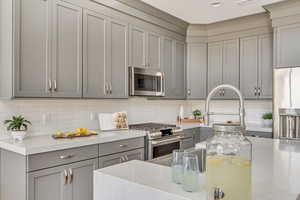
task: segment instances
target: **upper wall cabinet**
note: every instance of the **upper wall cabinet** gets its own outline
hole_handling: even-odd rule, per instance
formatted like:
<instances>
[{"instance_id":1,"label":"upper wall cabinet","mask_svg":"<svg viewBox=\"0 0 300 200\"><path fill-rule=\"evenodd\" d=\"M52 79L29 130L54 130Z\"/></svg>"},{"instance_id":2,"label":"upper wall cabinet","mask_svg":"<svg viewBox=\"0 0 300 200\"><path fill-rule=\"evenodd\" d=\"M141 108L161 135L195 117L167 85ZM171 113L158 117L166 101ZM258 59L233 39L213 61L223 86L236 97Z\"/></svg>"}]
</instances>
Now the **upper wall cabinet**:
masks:
<instances>
[{"instance_id":1,"label":"upper wall cabinet","mask_svg":"<svg viewBox=\"0 0 300 200\"><path fill-rule=\"evenodd\" d=\"M170 99L185 99L186 95L185 94L185 81L186 83L185 74L185 64L186 50L185 43L178 41L175 40L170 38L165 37L161 40L163 41L162 53L161 55L163 59L162 60L162 65L163 63L162 70L164 71L165 75L165 92L166 90L165 98Z\"/></svg>"},{"instance_id":2,"label":"upper wall cabinet","mask_svg":"<svg viewBox=\"0 0 300 200\"><path fill-rule=\"evenodd\" d=\"M50 48L51 34L48 33L51 28L51 19L50 21L51 13L51 1L31 0L15 0L15 7L15 41L14 52L15 74L14 95L18 97L49 97L52 83L51 80L51 71Z\"/></svg>"},{"instance_id":3,"label":"upper wall cabinet","mask_svg":"<svg viewBox=\"0 0 300 200\"><path fill-rule=\"evenodd\" d=\"M209 93L212 89L221 84L229 84L239 88L239 43L238 39L234 40L228 40L220 42L213 42L208 44L208 91ZM218 92L215 96L215 98L222 99L229 99L236 98L235 94L232 91L223 89Z\"/></svg>"},{"instance_id":4,"label":"upper wall cabinet","mask_svg":"<svg viewBox=\"0 0 300 200\"><path fill-rule=\"evenodd\" d=\"M296 24L294 24L282 26L275 28L275 42L276 46L275 57L276 55L275 63L276 67L300 66L300 47L299 43L300 27L300 23Z\"/></svg>"},{"instance_id":5,"label":"upper wall cabinet","mask_svg":"<svg viewBox=\"0 0 300 200\"><path fill-rule=\"evenodd\" d=\"M84 28L83 41L83 96L89 98L128 98L127 76L128 56L128 25L119 21L114 20L93 11L85 10L84 13L84 20L83 24Z\"/></svg>"},{"instance_id":6,"label":"upper wall cabinet","mask_svg":"<svg viewBox=\"0 0 300 200\"><path fill-rule=\"evenodd\" d=\"M266 35L256 36L241 38L240 43L240 55L241 53L240 62L241 90L245 98L250 99L255 99L262 98L266 99L268 98L272 98L272 62L273 58L272 53L272 35L268 34Z\"/></svg>"},{"instance_id":7,"label":"upper wall cabinet","mask_svg":"<svg viewBox=\"0 0 300 200\"><path fill-rule=\"evenodd\" d=\"M162 40L160 35L135 26L131 26L130 33L131 31L131 56L130 54L131 60L131 65L135 67L154 68L161 68L161 40Z\"/></svg>"},{"instance_id":8,"label":"upper wall cabinet","mask_svg":"<svg viewBox=\"0 0 300 200\"><path fill-rule=\"evenodd\" d=\"M65 3L61 1L56 1L54 6L53 13L53 20L54 24L53 28L52 63L52 80L53 84L52 97L82 97L82 8L69 4Z\"/></svg>"},{"instance_id":9,"label":"upper wall cabinet","mask_svg":"<svg viewBox=\"0 0 300 200\"><path fill-rule=\"evenodd\" d=\"M205 99L207 94L207 44L205 43L190 43L189 45L188 43L187 54L188 55L187 62L187 98L190 99Z\"/></svg>"}]
</instances>

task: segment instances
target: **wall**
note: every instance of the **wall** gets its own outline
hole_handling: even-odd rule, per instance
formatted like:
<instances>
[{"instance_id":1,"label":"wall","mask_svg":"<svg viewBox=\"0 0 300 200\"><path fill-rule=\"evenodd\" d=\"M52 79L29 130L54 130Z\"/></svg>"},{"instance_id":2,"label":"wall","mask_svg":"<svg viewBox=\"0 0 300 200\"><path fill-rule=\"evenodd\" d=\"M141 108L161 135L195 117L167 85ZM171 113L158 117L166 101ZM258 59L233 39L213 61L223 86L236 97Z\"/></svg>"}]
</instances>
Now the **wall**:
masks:
<instances>
[{"instance_id":1,"label":"wall","mask_svg":"<svg viewBox=\"0 0 300 200\"><path fill-rule=\"evenodd\" d=\"M132 98L128 100L22 100L0 101L0 137L7 137L8 134L2 122L13 115L21 114L30 120L33 124L29 131L29 135L41 135L54 133L55 131L62 130L71 130L80 127L86 127L94 129L99 129L96 113L105 112L128 111L129 123L153 122L172 123L176 123L176 116L178 115L180 105L184 105L185 116L189 116L193 109L199 108L204 112L205 102L203 101L149 101L144 98ZM256 123L260 123L262 113L272 111L272 101L246 101L246 106L247 122ZM216 101L212 103L212 111L225 111L233 112L237 107L237 102L231 101ZM228 120L222 117L215 120Z\"/></svg>"}]
</instances>

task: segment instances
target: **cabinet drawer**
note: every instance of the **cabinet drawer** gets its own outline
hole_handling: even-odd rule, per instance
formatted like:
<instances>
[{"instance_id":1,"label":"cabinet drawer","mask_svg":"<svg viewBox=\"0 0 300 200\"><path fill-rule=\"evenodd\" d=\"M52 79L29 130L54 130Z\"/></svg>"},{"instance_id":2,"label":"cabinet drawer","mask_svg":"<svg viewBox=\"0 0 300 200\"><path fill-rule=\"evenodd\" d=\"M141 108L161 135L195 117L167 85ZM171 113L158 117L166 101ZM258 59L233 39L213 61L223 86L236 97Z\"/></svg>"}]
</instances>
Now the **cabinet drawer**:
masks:
<instances>
[{"instance_id":1,"label":"cabinet drawer","mask_svg":"<svg viewBox=\"0 0 300 200\"><path fill-rule=\"evenodd\" d=\"M144 147L144 137L140 137L138 138L126 140L123 140L115 142L100 144L99 147L99 155L101 156L113 154L121 152L127 151Z\"/></svg>"},{"instance_id":2,"label":"cabinet drawer","mask_svg":"<svg viewBox=\"0 0 300 200\"><path fill-rule=\"evenodd\" d=\"M140 160L144 161L144 148L140 148L142 149L138 149L130 151L119 153L111 155L105 156L99 158L99 168L103 168L126 162L133 160Z\"/></svg>"},{"instance_id":3,"label":"cabinet drawer","mask_svg":"<svg viewBox=\"0 0 300 200\"><path fill-rule=\"evenodd\" d=\"M98 157L98 145L90 145L92 146L87 146L76 148L68 149L57 151L48 152L46 153L36 154L28 156L27 169L27 171L31 171L52 167L67 164L79 161Z\"/></svg>"}]
</instances>

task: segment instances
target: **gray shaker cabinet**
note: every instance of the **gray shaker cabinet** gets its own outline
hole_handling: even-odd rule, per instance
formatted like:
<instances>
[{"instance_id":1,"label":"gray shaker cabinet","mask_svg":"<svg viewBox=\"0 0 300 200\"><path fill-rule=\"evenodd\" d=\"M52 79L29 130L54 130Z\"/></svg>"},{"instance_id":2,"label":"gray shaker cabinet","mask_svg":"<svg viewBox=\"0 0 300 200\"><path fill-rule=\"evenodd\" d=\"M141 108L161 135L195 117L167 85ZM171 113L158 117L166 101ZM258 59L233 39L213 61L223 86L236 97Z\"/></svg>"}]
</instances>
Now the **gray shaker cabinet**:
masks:
<instances>
[{"instance_id":1,"label":"gray shaker cabinet","mask_svg":"<svg viewBox=\"0 0 300 200\"><path fill-rule=\"evenodd\" d=\"M96 158L91 160L83 161L67 165L31 172L28 175L28 200L50 200L54 199L59 200L93 200L93 171L98 168L98 163Z\"/></svg>"},{"instance_id":2,"label":"gray shaker cabinet","mask_svg":"<svg viewBox=\"0 0 300 200\"><path fill-rule=\"evenodd\" d=\"M168 99L185 99L186 95L185 96L185 91L186 83L185 85L186 78L185 80L186 67L185 62L186 52L186 48L185 43L166 37L163 37L162 42L162 50L161 54L162 60L162 71L164 71L165 75L165 92L166 90L165 98Z\"/></svg>"},{"instance_id":3,"label":"gray shaker cabinet","mask_svg":"<svg viewBox=\"0 0 300 200\"><path fill-rule=\"evenodd\" d=\"M51 34L49 31L51 27L51 1L33 0L14 0L15 10L15 21L14 28L15 32L14 37L14 53L15 73L14 96L19 97L48 97L50 94L48 83L50 80L50 48Z\"/></svg>"},{"instance_id":4,"label":"gray shaker cabinet","mask_svg":"<svg viewBox=\"0 0 300 200\"><path fill-rule=\"evenodd\" d=\"M147 35L147 61L148 67L157 69L161 68L161 39L160 35L150 32Z\"/></svg>"},{"instance_id":5,"label":"gray shaker cabinet","mask_svg":"<svg viewBox=\"0 0 300 200\"><path fill-rule=\"evenodd\" d=\"M58 0L54 1L53 18L53 51L52 55L53 57L52 74L53 86L53 90L52 97L82 97L82 8Z\"/></svg>"},{"instance_id":6,"label":"gray shaker cabinet","mask_svg":"<svg viewBox=\"0 0 300 200\"><path fill-rule=\"evenodd\" d=\"M241 87L241 91L245 98L250 99L257 99L257 94L258 72L258 38L257 36L253 36L251 37L241 38L240 43L240 65Z\"/></svg>"},{"instance_id":7,"label":"gray shaker cabinet","mask_svg":"<svg viewBox=\"0 0 300 200\"><path fill-rule=\"evenodd\" d=\"M188 50L187 56L188 54L187 63L187 98L190 99L205 99L207 94L207 44L205 43L189 43L191 44L188 44L187 52Z\"/></svg>"},{"instance_id":8,"label":"gray shaker cabinet","mask_svg":"<svg viewBox=\"0 0 300 200\"><path fill-rule=\"evenodd\" d=\"M272 38L271 34L266 34L268 35L264 35L242 38L241 37L240 44L240 66L241 86L241 90L245 98L250 99L265 99L272 98L272 51Z\"/></svg>"},{"instance_id":9,"label":"gray shaker cabinet","mask_svg":"<svg viewBox=\"0 0 300 200\"><path fill-rule=\"evenodd\" d=\"M240 86L239 81L240 83L239 62L239 41L240 40L237 39L233 40L227 40L223 42L223 63L222 76L223 78L222 83L225 84L229 84L234 86L237 88L241 87ZM237 98L236 94L232 91L227 89L224 89L222 94L224 99L230 99Z\"/></svg>"},{"instance_id":10,"label":"gray shaker cabinet","mask_svg":"<svg viewBox=\"0 0 300 200\"><path fill-rule=\"evenodd\" d=\"M259 69L258 67L259 72L258 77L259 75L258 89L259 89L258 93L260 98L268 98L272 99L273 93L273 38L271 34L267 34L259 36L259 51L258 49L259 55Z\"/></svg>"},{"instance_id":11,"label":"gray shaker cabinet","mask_svg":"<svg viewBox=\"0 0 300 200\"><path fill-rule=\"evenodd\" d=\"M222 72L223 52L223 42L214 42L208 44L208 89L208 93L214 88L219 85L222 84ZM220 90L219 93L214 95L216 98L220 98L222 96Z\"/></svg>"},{"instance_id":12,"label":"gray shaker cabinet","mask_svg":"<svg viewBox=\"0 0 300 200\"><path fill-rule=\"evenodd\" d=\"M136 67L150 68L157 69L161 68L161 55L162 41L162 37L158 34L139 27L133 26L132 25L130 30L131 38L130 36L131 46L131 56L130 54L131 60L130 65Z\"/></svg>"},{"instance_id":13,"label":"gray shaker cabinet","mask_svg":"<svg viewBox=\"0 0 300 200\"><path fill-rule=\"evenodd\" d=\"M170 38L164 37L162 40L163 45L162 52L162 70L165 74L165 97L168 98L172 97L172 93L174 90L174 84L175 80L173 78L173 70L174 72L173 65L174 61L173 50L173 40Z\"/></svg>"},{"instance_id":14,"label":"gray shaker cabinet","mask_svg":"<svg viewBox=\"0 0 300 200\"><path fill-rule=\"evenodd\" d=\"M225 41L209 43L208 46L208 91L209 93L212 89L221 84L229 84L239 88L239 40L227 40ZM225 90L219 90L219 92L215 94L215 98L220 99L232 99L236 97L232 91L224 89Z\"/></svg>"},{"instance_id":15,"label":"gray shaker cabinet","mask_svg":"<svg viewBox=\"0 0 300 200\"><path fill-rule=\"evenodd\" d=\"M128 98L128 40L128 24L115 20L110 19L108 27L108 39L107 41L108 45L108 49L107 53L108 57L108 68L106 76L109 81L108 83L109 95L110 98Z\"/></svg>"},{"instance_id":16,"label":"gray shaker cabinet","mask_svg":"<svg viewBox=\"0 0 300 200\"><path fill-rule=\"evenodd\" d=\"M147 32L144 30L140 28L133 26L131 26L131 32L130 30L131 38L130 37L131 45L131 66L138 67L146 67L146 38Z\"/></svg>"},{"instance_id":17,"label":"gray shaker cabinet","mask_svg":"<svg viewBox=\"0 0 300 200\"><path fill-rule=\"evenodd\" d=\"M185 62L186 54L186 48L185 43L174 40L174 55L173 82L174 86L175 84L175 89L173 92L173 97L177 99L185 99L186 95L186 83L185 75L186 69L186 60Z\"/></svg>"},{"instance_id":18,"label":"gray shaker cabinet","mask_svg":"<svg viewBox=\"0 0 300 200\"><path fill-rule=\"evenodd\" d=\"M107 32L108 23L106 17L94 12L88 10L84 10L83 19L83 97L92 98L104 98L108 93L108 81L105 73L108 69L107 57L106 52L108 30Z\"/></svg>"},{"instance_id":19,"label":"gray shaker cabinet","mask_svg":"<svg viewBox=\"0 0 300 200\"><path fill-rule=\"evenodd\" d=\"M60 200L64 200L69 199L68 196L68 190L70 190L67 183L65 183L65 180L67 176L67 171L64 172L65 168L65 166L60 166L62 167L57 167L38 171L29 173L28 176L28 199L31 200L54 200L52 199Z\"/></svg>"},{"instance_id":20,"label":"gray shaker cabinet","mask_svg":"<svg viewBox=\"0 0 300 200\"><path fill-rule=\"evenodd\" d=\"M83 28L84 26L83 39L83 96L89 98L128 98L127 76L128 56L128 24L108 18L100 14L85 9L84 14Z\"/></svg>"},{"instance_id":21,"label":"gray shaker cabinet","mask_svg":"<svg viewBox=\"0 0 300 200\"><path fill-rule=\"evenodd\" d=\"M293 24L292 24L281 26L275 28L275 39L274 41L276 46L275 53L275 66L281 67L298 66L300 65L300 46L298 41L300 33L300 25L299 23L295 23Z\"/></svg>"}]
</instances>

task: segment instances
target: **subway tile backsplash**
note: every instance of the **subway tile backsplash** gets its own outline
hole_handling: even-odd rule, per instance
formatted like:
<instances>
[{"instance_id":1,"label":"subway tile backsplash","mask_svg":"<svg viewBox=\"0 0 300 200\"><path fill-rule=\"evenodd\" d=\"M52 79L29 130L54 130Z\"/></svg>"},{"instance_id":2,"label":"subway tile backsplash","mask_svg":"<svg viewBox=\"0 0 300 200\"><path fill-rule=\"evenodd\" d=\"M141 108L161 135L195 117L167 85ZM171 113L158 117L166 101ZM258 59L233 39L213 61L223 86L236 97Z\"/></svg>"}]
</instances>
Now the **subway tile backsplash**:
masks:
<instances>
[{"instance_id":1,"label":"subway tile backsplash","mask_svg":"<svg viewBox=\"0 0 300 200\"><path fill-rule=\"evenodd\" d=\"M1 138L9 136L2 122L13 115L24 115L27 119L31 121L33 125L29 129L29 136L49 134L59 130L65 131L80 127L85 127L93 129L99 129L97 113L102 112L108 112L127 111L129 120L129 123L153 122L174 123L179 112L180 105L184 105L185 116L190 116L192 111L197 108L198 108L204 112L205 105L205 101L150 101L144 98L131 98L128 100L22 100L0 101L0 136ZM272 110L272 101L246 101L246 121L249 123L261 123L261 115ZM211 111L232 112L237 111L238 103L237 101L214 101L211 106ZM223 117L219 117L212 120L218 121L231 120L236 120Z\"/></svg>"}]
</instances>

